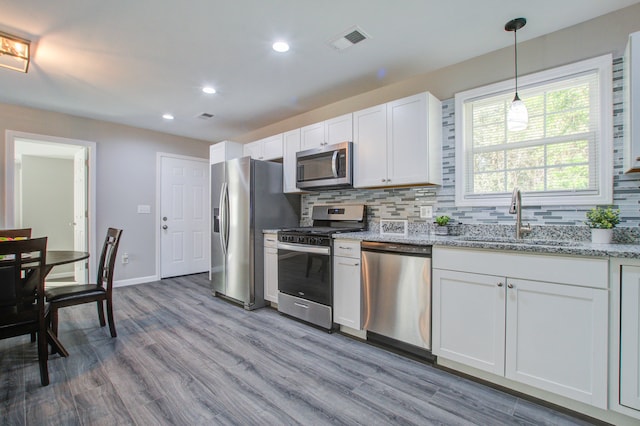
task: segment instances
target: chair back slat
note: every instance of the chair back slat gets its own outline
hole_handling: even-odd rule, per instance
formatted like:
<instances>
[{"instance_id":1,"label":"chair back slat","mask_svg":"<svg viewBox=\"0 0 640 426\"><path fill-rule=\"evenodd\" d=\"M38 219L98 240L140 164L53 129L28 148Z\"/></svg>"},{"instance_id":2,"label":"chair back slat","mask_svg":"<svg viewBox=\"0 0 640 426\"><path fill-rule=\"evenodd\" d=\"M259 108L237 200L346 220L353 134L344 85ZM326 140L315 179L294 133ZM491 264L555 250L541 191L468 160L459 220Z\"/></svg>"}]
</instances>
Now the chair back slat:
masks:
<instances>
[{"instance_id":1,"label":"chair back slat","mask_svg":"<svg viewBox=\"0 0 640 426\"><path fill-rule=\"evenodd\" d=\"M122 233L122 229L109 228L106 235L98 267L97 284L105 288L109 292L111 291L113 283L113 273L115 269L115 265L120 239Z\"/></svg>"}]
</instances>

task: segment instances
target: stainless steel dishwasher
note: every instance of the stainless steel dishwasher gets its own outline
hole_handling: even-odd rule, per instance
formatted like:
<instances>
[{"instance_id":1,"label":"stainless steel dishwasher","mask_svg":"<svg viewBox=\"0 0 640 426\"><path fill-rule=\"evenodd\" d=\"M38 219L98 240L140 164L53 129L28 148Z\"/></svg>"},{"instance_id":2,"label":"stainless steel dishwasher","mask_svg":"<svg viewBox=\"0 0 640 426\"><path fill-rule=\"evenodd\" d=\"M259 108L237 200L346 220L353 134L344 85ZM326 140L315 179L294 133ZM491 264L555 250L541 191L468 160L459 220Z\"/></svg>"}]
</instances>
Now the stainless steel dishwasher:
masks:
<instances>
[{"instance_id":1,"label":"stainless steel dishwasher","mask_svg":"<svg viewBox=\"0 0 640 426\"><path fill-rule=\"evenodd\" d=\"M367 331L367 339L391 346L423 356L431 357L431 260L432 246L427 246L363 241L361 245L362 253L363 315L363 328Z\"/></svg>"}]
</instances>

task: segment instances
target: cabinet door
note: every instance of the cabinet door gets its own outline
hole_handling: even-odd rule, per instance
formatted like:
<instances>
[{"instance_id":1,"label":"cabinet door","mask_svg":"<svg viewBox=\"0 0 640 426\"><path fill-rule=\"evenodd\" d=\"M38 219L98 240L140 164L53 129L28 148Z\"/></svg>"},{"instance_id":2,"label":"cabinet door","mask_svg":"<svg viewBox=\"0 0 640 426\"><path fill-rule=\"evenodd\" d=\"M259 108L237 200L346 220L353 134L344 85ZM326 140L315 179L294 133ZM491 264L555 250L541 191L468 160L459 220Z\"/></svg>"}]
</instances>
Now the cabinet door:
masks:
<instances>
[{"instance_id":1,"label":"cabinet door","mask_svg":"<svg viewBox=\"0 0 640 426\"><path fill-rule=\"evenodd\" d=\"M640 71L640 31L630 35L626 49L623 64L624 68L623 73L625 84L623 85L624 103L623 111L625 132L624 133L624 170L627 172L636 172L640 171L640 78L638 74Z\"/></svg>"},{"instance_id":2,"label":"cabinet door","mask_svg":"<svg viewBox=\"0 0 640 426\"><path fill-rule=\"evenodd\" d=\"M506 358L505 377L518 381L605 409L607 405L608 297L606 290L509 278L507 283L506 326Z\"/></svg>"},{"instance_id":3,"label":"cabinet door","mask_svg":"<svg viewBox=\"0 0 640 426\"><path fill-rule=\"evenodd\" d=\"M387 172L387 113L386 104L383 104L353 113L354 145L354 188L383 186L386 184Z\"/></svg>"},{"instance_id":4,"label":"cabinet door","mask_svg":"<svg viewBox=\"0 0 640 426\"><path fill-rule=\"evenodd\" d=\"M640 411L640 284L640 266L622 266L620 309L620 404Z\"/></svg>"},{"instance_id":5,"label":"cabinet door","mask_svg":"<svg viewBox=\"0 0 640 426\"><path fill-rule=\"evenodd\" d=\"M244 145L235 142L227 141L223 141L210 146L210 164L214 164L226 161L231 159L238 158L243 156L243 149Z\"/></svg>"},{"instance_id":6,"label":"cabinet door","mask_svg":"<svg viewBox=\"0 0 640 426\"><path fill-rule=\"evenodd\" d=\"M262 146L261 141L255 141L257 142L248 143L243 146L243 156L250 156L252 159L261 160L263 155L262 150Z\"/></svg>"},{"instance_id":7,"label":"cabinet door","mask_svg":"<svg viewBox=\"0 0 640 426\"><path fill-rule=\"evenodd\" d=\"M388 170L387 183L391 185L397 185L423 183L429 183L428 165L429 157L427 123L428 118L427 109L427 93L417 95L401 99L387 104L387 164Z\"/></svg>"},{"instance_id":8,"label":"cabinet door","mask_svg":"<svg viewBox=\"0 0 640 426\"><path fill-rule=\"evenodd\" d=\"M360 268L360 259L351 258L338 256L334 256L334 322L359 330L361 329L361 291Z\"/></svg>"},{"instance_id":9,"label":"cabinet door","mask_svg":"<svg viewBox=\"0 0 640 426\"><path fill-rule=\"evenodd\" d=\"M262 160L271 160L278 159L283 157L283 134L279 134L261 140L262 144Z\"/></svg>"},{"instance_id":10,"label":"cabinet door","mask_svg":"<svg viewBox=\"0 0 640 426\"><path fill-rule=\"evenodd\" d=\"M505 304L504 278L494 276L433 269L433 351L435 355L499 375L504 375L504 350Z\"/></svg>"},{"instance_id":11,"label":"cabinet door","mask_svg":"<svg viewBox=\"0 0 640 426\"><path fill-rule=\"evenodd\" d=\"M306 126L305 126L300 129L301 133L301 145L300 150L306 150L315 148L319 148L325 144L325 122L321 122Z\"/></svg>"},{"instance_id":12,"label":"cabinet door","mask_svg":"<svg viewBox=\"0 0 640 426\"><path fill-rule=\"evenodd\" d=\"M352 114L350 113L325 121L325 142L328 144L332 144L353 141L353 123Z\"/></svg>"},{"instance_id":13,"label":"cabinet door","mask_svg":"<svg viewBox=\"0 0 640 426\"><path fill-rule=\"evenodd\" d=\"M271 302L278 303L278 256L277 248L265 247L264 252L264 267L265 299Z\"/></svg>"},{"instance_id":14,"label":"cabinet door","mask_svg":"<svg viewBox=\"0 0 640 426\"><path fill-rule=\"evenodd\" d=\"M296 186L296 154L300 149L300 136L301 134L300 129L296 129L284 133L283 138L284 149L283 162L283 189L285 193L298 193L302 192Z\"/></svg>"}]
</instances>

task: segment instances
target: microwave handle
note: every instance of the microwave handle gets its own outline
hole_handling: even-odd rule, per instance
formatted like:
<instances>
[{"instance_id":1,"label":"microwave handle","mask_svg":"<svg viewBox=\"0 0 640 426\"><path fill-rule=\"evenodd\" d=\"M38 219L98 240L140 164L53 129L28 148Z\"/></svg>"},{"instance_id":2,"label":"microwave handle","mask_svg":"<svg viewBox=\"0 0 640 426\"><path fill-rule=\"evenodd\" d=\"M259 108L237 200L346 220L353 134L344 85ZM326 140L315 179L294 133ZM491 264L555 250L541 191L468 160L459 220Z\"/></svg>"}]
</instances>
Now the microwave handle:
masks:
<instances>
[{"instance_id":1,"label":"microwave handle","mask_svg":"<svg viewBox=\"0 0 640 426\"><path fill-rule=\"evenodd\" d=\"M339 150L335 150L333 153L332 160L332 169L334 179L339 177L339 163L338 165Z\"/></svg>"}]
</instances>

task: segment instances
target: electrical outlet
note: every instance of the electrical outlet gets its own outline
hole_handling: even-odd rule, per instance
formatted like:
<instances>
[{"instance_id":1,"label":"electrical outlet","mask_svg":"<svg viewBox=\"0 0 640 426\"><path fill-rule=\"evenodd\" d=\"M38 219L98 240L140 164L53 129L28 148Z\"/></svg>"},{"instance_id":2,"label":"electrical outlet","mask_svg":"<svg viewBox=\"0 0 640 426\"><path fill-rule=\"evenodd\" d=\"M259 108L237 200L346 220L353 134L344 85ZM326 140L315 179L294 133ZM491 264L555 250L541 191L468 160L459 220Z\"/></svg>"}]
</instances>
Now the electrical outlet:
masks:
<instances>
[{"instance_id":1,"label":"electrical outlet","mask_svg":"<svg viewBox=\"0 0 640 426\"><path fill-rule=\"evenodd\" d=\"M122 264L128 264L129 262L129 258L128 253L124 253L121 258Z\"/></svg>"},{"instance_id":2,"label":"electrical outlet","mask_svg":"<svg viewBox=\"0 0 640 426\"><path fill-rule=\"evenodd\" d=\"M420 209L420 218L428 219L433 217L433 206L421 206Z\"/></svg>"}]
</instances>

